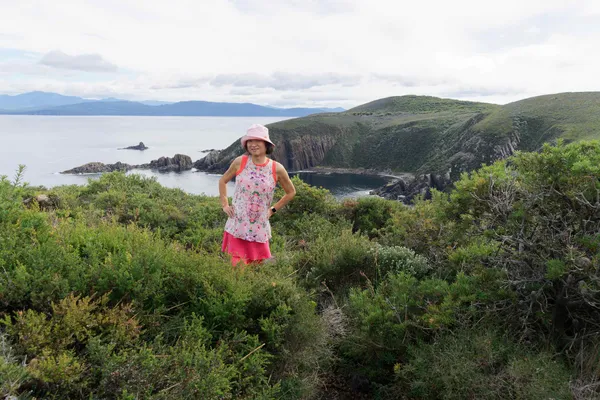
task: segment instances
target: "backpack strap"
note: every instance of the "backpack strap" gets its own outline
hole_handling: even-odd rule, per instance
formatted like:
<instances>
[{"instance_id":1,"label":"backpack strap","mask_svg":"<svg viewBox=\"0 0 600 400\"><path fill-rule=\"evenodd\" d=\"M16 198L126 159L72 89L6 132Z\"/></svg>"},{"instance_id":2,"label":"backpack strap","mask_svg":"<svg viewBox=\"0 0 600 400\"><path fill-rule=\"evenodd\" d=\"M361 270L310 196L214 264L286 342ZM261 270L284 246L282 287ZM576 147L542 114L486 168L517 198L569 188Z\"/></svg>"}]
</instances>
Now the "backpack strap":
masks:
<instances>
[{"instance_id":1,"label":"backpack strap","mask_svg":"<svg viewBox=\"0 0 600 400\"><path fill-rule=\"evenodd\" d=\"M242 158L241 163L239 168L236 172L236 176L238 176L244 169L246 165L248 160L248 156L247 155L243 155Z\"/></svg>"},{"instance_id":2,"label":"backpack strap","mask_svg":"<svg viewBox=\"0 0 600 400\"><path fill-rule=\"evenodd\" d=\"M276 162L273 160L271 160L272 164L272 172L275 183L277 183L278 178L277 180L276 167Z\"/></svg>"}]
</instances>

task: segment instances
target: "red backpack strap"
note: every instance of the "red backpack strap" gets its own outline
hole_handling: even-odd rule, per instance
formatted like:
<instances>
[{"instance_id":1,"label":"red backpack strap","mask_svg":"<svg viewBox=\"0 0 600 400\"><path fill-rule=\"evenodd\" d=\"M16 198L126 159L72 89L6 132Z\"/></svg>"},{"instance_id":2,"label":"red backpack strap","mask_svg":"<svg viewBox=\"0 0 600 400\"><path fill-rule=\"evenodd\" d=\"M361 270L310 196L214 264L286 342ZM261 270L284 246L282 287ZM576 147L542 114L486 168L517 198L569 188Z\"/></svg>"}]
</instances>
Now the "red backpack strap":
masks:
<instances>
[{"instance_id":1,"label":"red backpack strap","mask_svg":"<svg viewBox=\"0 0 600 400\"><path fill-rule=\"evenodd\" d=\"M245 167L247 163L248 157L247 155L243 155L242 158L241 163L239 168L236 172L236 176L237 176L242 172Z\"/></svg>"},{"instance_id":2,"label":"red backpack strap","mask_svg":"<svg viewBox=\"0 0 600 400\"><path fill-rule=\"evenodd\" d=\"M273 159L272 162L272 172L275 183L277 183L276 165L276 163Z\"/></svg>"}]
</instances>

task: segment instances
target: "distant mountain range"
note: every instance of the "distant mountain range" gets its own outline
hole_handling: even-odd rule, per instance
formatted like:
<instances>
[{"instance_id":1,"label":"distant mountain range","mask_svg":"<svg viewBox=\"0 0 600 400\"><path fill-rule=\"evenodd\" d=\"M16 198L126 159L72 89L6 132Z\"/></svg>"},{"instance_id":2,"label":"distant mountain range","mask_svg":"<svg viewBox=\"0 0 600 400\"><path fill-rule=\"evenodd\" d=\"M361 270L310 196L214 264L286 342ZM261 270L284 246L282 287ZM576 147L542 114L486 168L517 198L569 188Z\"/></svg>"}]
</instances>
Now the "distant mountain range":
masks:
<instances>
[{"instance_id":1,"label":"distant mountain range","mask_svg":"<svg viewBox=\"0 0 600 400\"><path fill-rule=\"evenodd\" d=\"M72 96L65 96L55 93L36 91L13 96L7 95L0 95L0 114L17 115L72 115L91 116L95 115L116 116L266 116L297 117L326 112L337 112L346 111L342 108L278 108L247 103L229 103L198 101L169 102L149 100L136 102L113 98L108 98L96 100Z\"/></svg>"}]
</instances>

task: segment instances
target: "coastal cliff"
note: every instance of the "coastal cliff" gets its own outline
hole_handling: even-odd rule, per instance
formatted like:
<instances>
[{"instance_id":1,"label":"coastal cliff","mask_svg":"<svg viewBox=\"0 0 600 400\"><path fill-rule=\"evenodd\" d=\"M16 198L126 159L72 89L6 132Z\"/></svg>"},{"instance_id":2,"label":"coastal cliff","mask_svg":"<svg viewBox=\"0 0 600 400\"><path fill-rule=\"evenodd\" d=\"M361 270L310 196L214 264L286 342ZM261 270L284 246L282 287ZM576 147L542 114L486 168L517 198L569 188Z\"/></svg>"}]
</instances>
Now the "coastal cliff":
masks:
<instances>
[{"instance_id":1,"label":"coastal cliff","mask_svg":"<svg viewBox=\"0 0 600 400\"><path fill-rule=\"evenodd\" d=\"M400 180L376 191L379 195L408 202L417 194L427 195L432 188L444 189L466 172L509 156L520 150L536 151L545 143L561 139L571 141L600 138L600 92L558 94L534 97L502 106L498 105L454 100L423 96L401 96L377 100L341 113L316 115L283 121L269 125L272 140L277 144L273 157L291 171L295 171L325 167L376 171L412 177ZM243 152L237 141L223 151L210 153L202 160L196 162L195 167L203 171L223 172L231 161Z\"/></svg>"},{"instance_id":2,"label":"coastal cliff","mask_svg":"<svg viewBox=\"0 0 600 400\"><path fill-rule=\"evenodd\" d=\"M327 116L317 118L297 119L269 125L270 137L276 145L272 158L278 161L289 171L299 171L325 165L331 165L337 154L344 153L343 147L347 147L349 143L356 142L357 133L366 129L356 122L341 124L327 123ZM224 150L214 150L210 152L203 158L194 163L194 167L201 171L221 173L225 171L233 160L244 153L239 141L236 141ZM348 167L348 165L334 165L337 166Z\"/></svg>"}]
</instances>

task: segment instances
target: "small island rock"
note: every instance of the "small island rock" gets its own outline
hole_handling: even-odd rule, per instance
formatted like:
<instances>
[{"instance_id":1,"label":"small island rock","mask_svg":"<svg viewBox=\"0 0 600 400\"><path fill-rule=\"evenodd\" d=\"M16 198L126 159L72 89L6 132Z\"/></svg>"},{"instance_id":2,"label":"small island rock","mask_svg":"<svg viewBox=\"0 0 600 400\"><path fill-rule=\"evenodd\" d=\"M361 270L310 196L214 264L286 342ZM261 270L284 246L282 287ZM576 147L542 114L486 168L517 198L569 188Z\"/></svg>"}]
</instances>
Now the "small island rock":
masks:
<instances>
[{"instance_id":1,"label":"small island rock","mask_svg":"<svg viewBox=\"0 0 600 400\"><path fill-rule=\"evenodd\" d=\"M177 154L173 157L161 157L148 163L139 165L132 165L120 162L117 162L113 164L106 164L99 162L93 162L68 170L61 172L61 174L86 174L110 172L117 171L121 171L125 172L134 169L146 169L157 170L160 172L167 172L174 171L179 172L192 169L194 165L191 158L188 155Z\"/></svg>"},{"instance_id":2,"label":"small island rock","mask_svg":"<svg viewBox=\"0 0 600 400\"><path fill-rule=\"evenodd\" d=\"M125 163L119 162L112 164L106 164L99 162L91 162L75 168L61 172L61 174L85 174L100 173L118 171L128 171L135 167Z\"/></svg>"},{"instance_id":3,"label":"small island rock","mask_svg":"<svg viewBox=\"0 0 600 400\"><path fill-rule=\"evenodd\" d=\"M119 148L122 149L139 150L145 150L149 148L142 142L141 141L138 145L130 146L123 148Z\"/></svg>"}]
</instances>

